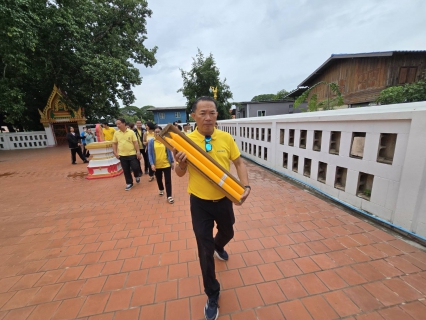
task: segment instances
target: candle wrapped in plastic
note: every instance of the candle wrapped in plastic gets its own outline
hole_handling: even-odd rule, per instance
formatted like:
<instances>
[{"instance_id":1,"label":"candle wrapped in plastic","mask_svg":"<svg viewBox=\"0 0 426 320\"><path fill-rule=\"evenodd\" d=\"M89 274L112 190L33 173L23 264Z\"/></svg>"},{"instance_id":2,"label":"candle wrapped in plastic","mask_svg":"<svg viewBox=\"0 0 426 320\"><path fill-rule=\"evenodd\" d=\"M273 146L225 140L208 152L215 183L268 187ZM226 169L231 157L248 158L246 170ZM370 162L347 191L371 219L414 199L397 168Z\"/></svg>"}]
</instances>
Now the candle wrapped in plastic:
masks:
<instances>
[{"instance_id":1,"label":"candle wrapped in plastic","mask_svg":"<svg viewBox=\"0 0 426 320\"><path fill-rule=\"evenodd\" d=\"M244 193L244 189L233 180L229 177L219 168L212 163L197 150L180 136L170 131L170 136L191 154L193 155L202 163L208 168L217 176L226 183L233 189L238 193L242 195Z\"/></svg>"},{"instance_id":2,"label":"candle wrapped in plastic","mask_svg":"<svg viewBox=\"0 0 426 320\"><path fill-rule=\"evenodd\" d=\"M170 133L173 139L166 137L165 136L165 140L173 147L177 150L185 153L189 161L206 175L219 186L223 189L233 197L239 201L241 199L241 195L244 193L244 189L237 184L232 180L218 168L213 164L206 159L199 151L194 148L182 138L176 134ZM236 190L227 182L232 181L237 187L238 185L238 190Z\"/></svg>"}]
</instances>

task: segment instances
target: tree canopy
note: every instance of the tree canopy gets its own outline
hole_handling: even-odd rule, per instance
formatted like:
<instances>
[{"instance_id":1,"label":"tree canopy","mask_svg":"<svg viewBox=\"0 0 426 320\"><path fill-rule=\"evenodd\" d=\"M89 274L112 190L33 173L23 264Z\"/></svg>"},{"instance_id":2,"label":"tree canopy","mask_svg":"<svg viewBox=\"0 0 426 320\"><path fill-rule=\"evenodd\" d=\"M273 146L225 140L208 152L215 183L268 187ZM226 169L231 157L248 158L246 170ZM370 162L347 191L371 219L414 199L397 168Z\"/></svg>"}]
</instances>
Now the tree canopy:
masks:
<instances>
[{"instance_id":1,"label":"tree canopy","mask_svg":"<svg viewBox=\"0 0 426 320\"><path fill-rule=\"evenodd\" d=\"M199 48L196 56L193 60L191 71L185 71L180 68L183 80L183 87L176 92L182 92L183 96L187 98L187 113L190 114L192 106L196 99L202 96L213 96L213 93L209 92L211 86L217 87L217 99L216 99L218 111L218 120L227 119L231 117L229 110L232 104L227 100L233 97L232 93L228 84L226 84L226 77L222 82L219 77L220 73L217 67L212 54L207 57L204 56Z\"/></svg>"},{"instance_id":2,"label":"tree canopy","mask_svg":"<svg viewBox=\"0 0 426 320\"><path fill-rule=\"evenodd\" d=\"M146 38L146 20L152 13L145 0L3 0L0 4L0 63L0 115L8 122L20 125L28 129L34 129L39 126L39 117L37 109L43 109L55 83L65 95L66 102L72 108L84 107L86 117L117 116L119 112L119 101L124 105L131 105L135 100L132 87L140 84L142 80L139 70L133 63L143 64L146 68L156 64L155 54L158 47L148 49L143 45Z\"/></svg>"},{"instance_id":3,"label":"tree canopy","mask_svg":"<svg viewBox=\"0 0 426 320\"><path fill-rule=\"evenodd\" d=\"M381 91L376 101L383 105L386 104L391 104L411 102L422 101L426 101L426 80L421 80L415 83L407 84L400 86L395 86L387 88Z\"/></svg>"},{"instance_id":4,"label":"tree canopy","mask_svg":"<svg viewBox=\"0 0 426 320\"><path fill-rule=\"evenodd\" d=\"M308 89L300 96L296 99L294 104L294 108L296 108L301 104L307 100L310 94L317 86L324 85L328 86L329 91L328 92L328 99L322 101L318 101L318 97L315 93L310 96L308 103L306 108L301 110L310 112L322 110L333 110L336 106L340 106L344 104L343 97L337 84L332 82L321 81L315 84Z\"/></svg>"},{"instance_id":5,"label":"tree canopy","mask_svg":"<svg viewBox=\"0 0 426 320\"><path fill-rule=\"evenodd\" d=\"M152 111L148 111L147 109L152 108L154 107L149 105L141 108L139 108L136 106L127 106L120 109L120 117L123 117L126 121L128 123L134 123L138 120L141 120L143 123L147 121L151 121L154 122L154 116Z\"/></svg>"},{"instance_id":6,"label":"tree canopy","mask_svg":"<svg viewBox=\"0 0 426 320\"><path fill-rule=\"evenodd\" d=\"M251 100L252 101L268 101L283 100L285 95L289 92L284 89L281 90L276 93L278 94L263 94L254 96Z\"/></svg>"}]
</instances>

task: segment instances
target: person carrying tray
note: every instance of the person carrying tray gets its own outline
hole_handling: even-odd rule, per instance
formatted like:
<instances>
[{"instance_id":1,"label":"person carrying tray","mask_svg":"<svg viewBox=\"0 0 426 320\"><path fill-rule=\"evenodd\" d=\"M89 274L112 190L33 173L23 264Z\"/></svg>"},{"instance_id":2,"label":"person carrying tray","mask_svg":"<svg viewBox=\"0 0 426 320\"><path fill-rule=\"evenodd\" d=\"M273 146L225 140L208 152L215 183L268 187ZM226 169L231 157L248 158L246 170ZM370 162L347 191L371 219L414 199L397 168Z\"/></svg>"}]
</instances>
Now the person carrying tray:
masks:
<instances>
[{"instance_id":1,"label":"person carrying tray","mask_svg":"<svg viewBox=\"0 0 426 320\"><path fill-rule=\"evenodd\" d=\"M208 297L204 310L205 320L216 320L219 314L218 303L220 292L220 285L216 278L214 256L220 260L226 261L229 257L224 248L234 236L233 226L235 219L232 203L224 194L210 183L206 183L206 179L196 170L188 166L185 153L174 150L174 156L177 163L175 171L178 176L182 177L189 171L188 192L190 196L190 206L193 229L196 239L205 292ZM232 136L228 133L214 128L218 115L216 101L212 97L204 96L197 99L193 104L191 116L196 122L196 129L186 136L204 150L229 172L231 160L236 167L238 178L245 188L240 200L240 205L246 200L251 190L249 183L247 169L240 155L240 151ZM215 237L213 237L214 222L216 222L218 231Z\"/></svg>"}]
</instances>

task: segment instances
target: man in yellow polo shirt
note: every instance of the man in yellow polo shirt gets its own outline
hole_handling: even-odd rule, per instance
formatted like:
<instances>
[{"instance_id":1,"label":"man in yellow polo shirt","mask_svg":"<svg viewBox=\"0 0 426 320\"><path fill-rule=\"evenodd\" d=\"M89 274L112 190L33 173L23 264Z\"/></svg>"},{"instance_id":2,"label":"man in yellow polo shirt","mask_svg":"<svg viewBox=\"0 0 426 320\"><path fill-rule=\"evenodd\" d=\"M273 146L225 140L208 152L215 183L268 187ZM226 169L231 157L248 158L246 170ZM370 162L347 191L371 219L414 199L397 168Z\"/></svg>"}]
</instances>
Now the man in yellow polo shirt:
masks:
<instances>
[{"instance_id":1,"label":"man in yellow polo shirt","mask_svg":"<svg viewBox=\"0 0 426 320\"><path fill-rule=\"evenodd\" d=\"M219 314L218 307L218 302L220 291L220 285L216 278L214 256L220 260L228 260L228 255L224 248L234 236L233 224L235 220L232 202L211 184L199 173L191 167L188 168L185 153L174 150L175 159L178 163L175 170L177 175L182 178L189 170L188 194L190 192L190 206L193 228L197 242L199 259L202 272L205 293L208 297L204 310L205 320L216 320ZM205 150L229 172L231 160L235 165L239 179L246 188L241 198L241 204L245 201L249 194L251 189L248 183L248 176L246 167L240 156L239 150L232 136L226 132L215 129L215 125L217 117L217 108L216 101L210 97L202 97L197 99L193 105L191 116L196 121L197 127L193 132L186 136ZM218 231L213 239L213 232L214 222L216 222Z\"/></svg>"},{"instance_id":2,"label":"man in yellow polo shirt","mask_svg":"<svg viewBox=\"0 0 426 320\"><path fill-rule=\"evenodd\" d=\"M104 123L103 125L103 129L102 129L104 136L105 141L112 141L113 139L113 137L116 131L114 128L110 127L109 127L108 123Z\"/></svg>"},{"instance_id":3,"label":"man in yellow polo shirt","mask_svg":"<svg viewBox=\"0 0 426 320\"><path fill-rule=\"evenodd\" d=\"M125 190L128 191L133 187L133 180L130 169L131 168L135 177L136 183L140 183L140 178L142 175L140 164L141 154L139 150L139 146L134 131L126 127L126 121L123 119L117 119L116 124L119 130L115 132L112 140L113 142L113 151L115 156L120 160L124 175L125 176L126 186Z\"/></svg>"}]
</instances>

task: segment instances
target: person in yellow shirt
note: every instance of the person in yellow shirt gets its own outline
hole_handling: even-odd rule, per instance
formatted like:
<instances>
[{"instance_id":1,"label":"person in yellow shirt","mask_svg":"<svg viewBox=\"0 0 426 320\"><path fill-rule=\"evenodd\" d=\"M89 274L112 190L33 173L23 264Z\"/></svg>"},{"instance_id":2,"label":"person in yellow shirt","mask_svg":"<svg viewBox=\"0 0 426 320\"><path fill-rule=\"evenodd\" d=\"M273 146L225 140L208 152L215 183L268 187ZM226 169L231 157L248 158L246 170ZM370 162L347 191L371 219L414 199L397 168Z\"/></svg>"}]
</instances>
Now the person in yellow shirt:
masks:
<instances>
[{"instance_id":1,"label":"person in yellow shirt","mask_svg":"<svg viewBox=\"0 0 426 320\"><path fill-rule=\"evenodd\" d=\"M108 123L104 123L103 125L103 129L102 129L104 136L105 141L113 141L113 137L116 131L114 128L110 127L109 127Z\"/></svg>"},{"instance_id":2,"label":"person in yellow shirt","mask_svg":"<svg viewBox=\"0 0 426 320\"><path fill-rule=\"evenodd\" d=\"M146 151L146 148L143 142L143 136L145 131L146 131L142 126L142 121L137 119L136 123L136 127L134 130L135 133L138 141L140 151L144 160L144 173L147 174L149 173L149 169L150 165L149 164L148 155Z\"/></svg>"},{"instance_id":3,"label":"person in yellow shirt","mask_svg":"<svg viewBox=\"0 0 426 320\"><path fill-rule=\"evenodd\" d=\"M197 242L199 259L202 272L205 293L209 297L203 311L206 319L217 319L219 314L218 307L218 302L220 291L220 285L216 278L214 256L220 260L228 260L229 256L224 248L234 236L233 226L235 219L232 202L211 184L197 171L186 163L186 153L173 150L177 164L175 172L181 178L189 171L188 193L190 193L190 208L193 228ZM246 167L240 155L239 149L231 135L215 128L218 113L216 101L212 98L205 96L197 99L193 105L191 116L196 122L197 128L186 136L207 152L229 172L231 160L236 168L238 176L245 189L241 199L241 204L245 201L250 193L251 188L248 184L248 176ZM218 229L217 235L213 238L213 230L215 221Z\"/></svg>"},{"instance_id":4,"label":"person in yellow shirt","mask_svg":"<svg viewBox=\"0 0 426 320\"><path fill-rule=\"evenodd\" d=\"M174 168L174 161L173 156L170 150L165 147L163 143L156 139L156 138L163 128L156 126L154 131L155 137L149 141L148 153L149 161L151 164L151 168L155 173L157 183L159 190L159 195L162 196L164 195L164 187L162 177L164 172L164 177L166 190L166 194L168 203L173 204L174 200L172 197L172 191L171 172Z\"/></svg>"},{"instance_id":5,"label":"person in yellow shirt","mask_svg":"<svg viewBox=\"0 0 426 320\"><path fill-rule=\"evenodd\" d=\"M126 120L121 118L116 120L116 124L119 130L115 132L112 142L113 150L114 154L120 161L123 171L126 183L126 187L125 190L128 191L133 187L133 180L130 169L131 168L137 184L140 182L140 178L142 174L140 164L141 154L139 150L139 146L134 131L126 127Z\"/></svg>"},{"instance_id":6,"label":"person in yellow shirt","mask_svg":"<svg viewBox=\"0 0 426 320\"><path fill-rule=\"evenodd\" d=\"M151 122L146 122L145 127L146 127L146 131L143 136L143 142L146 147L146 151L148 154L149 150L149 146L148 142L152 139L154 139L155 135L154 131L155 129L155 125ZM152 182L154 179L154 173L151 168L152 163L150 163L149 170L149 180L147 181ZM149 156L148 159L149 161Z\"/></svg>"}]
</instances>

